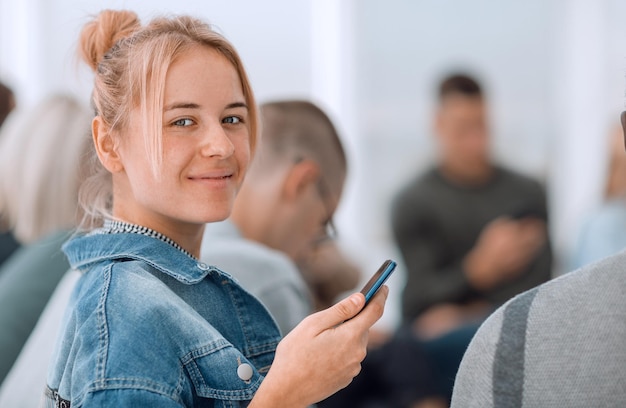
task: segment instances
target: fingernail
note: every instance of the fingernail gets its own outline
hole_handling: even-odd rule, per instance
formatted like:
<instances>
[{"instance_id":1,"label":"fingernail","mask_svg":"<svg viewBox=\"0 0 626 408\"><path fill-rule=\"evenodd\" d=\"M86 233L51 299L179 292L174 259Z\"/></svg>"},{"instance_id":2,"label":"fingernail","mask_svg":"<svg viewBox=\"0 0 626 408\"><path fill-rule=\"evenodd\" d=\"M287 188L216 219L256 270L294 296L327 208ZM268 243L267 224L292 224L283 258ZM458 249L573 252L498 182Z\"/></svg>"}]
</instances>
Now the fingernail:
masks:
<instances>
[{"instance_id":1,"label":"fingernail","mask_svg":"<svg viewBox=\"0 0 626 408\"><path fill-rule=\"evenodd\" d=\"M357 295L354 295L350 296L350 298L351 302L356 306L358 306L360 302L359 301L359 297Z\"/></svg>"}]
</instances>

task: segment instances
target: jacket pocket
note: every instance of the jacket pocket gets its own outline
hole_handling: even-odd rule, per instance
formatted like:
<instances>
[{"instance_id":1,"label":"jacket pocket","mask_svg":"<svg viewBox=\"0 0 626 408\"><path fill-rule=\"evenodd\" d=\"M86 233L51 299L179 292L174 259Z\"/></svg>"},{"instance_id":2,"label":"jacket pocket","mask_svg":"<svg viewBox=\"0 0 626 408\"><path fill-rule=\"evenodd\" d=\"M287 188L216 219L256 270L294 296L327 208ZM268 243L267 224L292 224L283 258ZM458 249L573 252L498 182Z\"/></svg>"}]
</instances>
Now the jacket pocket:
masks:
<instances>
[{"instance_id":1,"label":"jacket pocket","mask_svg":"<svg viewBox=\"0 0 626 408\"><path fill-rule=\"evenodd\" d=\"M216 342L193 351L184 358L183 364L191 380L196 393L197 397L215 399L215 407L246 407L256 392L262 381L263 377L249 360L244 357L242 353L225 340L221 339Z\"/></svg>"}]
</instances>

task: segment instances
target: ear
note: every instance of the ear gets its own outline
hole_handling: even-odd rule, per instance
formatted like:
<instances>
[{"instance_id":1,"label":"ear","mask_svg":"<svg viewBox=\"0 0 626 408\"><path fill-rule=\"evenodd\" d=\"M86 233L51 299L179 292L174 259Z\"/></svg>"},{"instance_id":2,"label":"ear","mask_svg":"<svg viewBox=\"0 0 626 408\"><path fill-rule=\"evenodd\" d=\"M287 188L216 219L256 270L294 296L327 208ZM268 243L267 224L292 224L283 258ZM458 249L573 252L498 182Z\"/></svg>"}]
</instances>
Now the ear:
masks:
<instances>
[{"instance_id":1,"label":"ear","mask_svg":"<svg viewBox=\"0 0 626 408\"><path fill-rule=\"evenodd\" d=\"M621 123L624 135L624 143L626 147L626 111L625 111L621 113Z\"/></svg>"},{"instance_id":2,"label":"ear","mask_svg":"<svg viewBox=\"0 0 626 408\"><path fill-rule=\"evenodd\" d=\"M320 176L320 169L318 164L311 160L304 160L293 165L284 180L283 185L283 195L286 199L291 200L297 199L311 184L317 183Z\"/></svg>"},{"instance_id":3,"label":"ear","mask_svg":"<svg viewBox=\"0 0 626 408\"><path fill-rule=\"evenodd\" d=\"M108 171L112 173L116 173L122 171L124 167L120 159L115 141L108 128L105 124L100 116L96 116L92 121L92 134L95 147L99 160Z\"/></svg>"}]
</instances>

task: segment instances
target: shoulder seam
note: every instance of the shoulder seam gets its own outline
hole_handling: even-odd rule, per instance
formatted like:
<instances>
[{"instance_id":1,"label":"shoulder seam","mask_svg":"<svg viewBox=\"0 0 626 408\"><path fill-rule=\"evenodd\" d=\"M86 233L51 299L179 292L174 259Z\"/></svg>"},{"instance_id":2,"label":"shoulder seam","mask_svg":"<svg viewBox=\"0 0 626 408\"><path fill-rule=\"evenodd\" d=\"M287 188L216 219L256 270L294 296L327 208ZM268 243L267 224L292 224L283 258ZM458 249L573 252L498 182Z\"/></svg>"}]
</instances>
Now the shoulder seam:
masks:
<instances>
[{"instance_id":1,"label":"shoulder seam","mask_svg":"<svg viewBox=\"0 0 626 408\"><path fill-rule=\"evenodd\" d=\"M98 330L99 342L98 353L96 361L96 378L100 379L105 378L106 370L106 364L108 356L108 343L109 339L107 318L106 313L106 305L111 278L112 263L103 267L102 276L103 282L101 295L98 304L97 312L98 320Z\"/></svg>"}]
</instances>

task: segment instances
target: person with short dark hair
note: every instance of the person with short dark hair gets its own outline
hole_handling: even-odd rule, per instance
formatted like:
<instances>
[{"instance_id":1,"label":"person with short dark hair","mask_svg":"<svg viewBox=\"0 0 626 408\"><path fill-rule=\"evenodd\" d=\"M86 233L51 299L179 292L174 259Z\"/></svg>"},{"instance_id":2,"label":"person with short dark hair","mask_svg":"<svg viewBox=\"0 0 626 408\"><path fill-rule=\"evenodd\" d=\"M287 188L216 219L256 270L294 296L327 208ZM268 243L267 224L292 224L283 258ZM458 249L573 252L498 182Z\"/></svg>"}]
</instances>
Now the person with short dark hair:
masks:
<instances>
[{"instance_id":1,"label":"person with short dark hair","mask_svg":"<svg viewBox=\"0 0 626 408\"><path fill-rule=\"evenodd\" d=\"M463 95L467 97L471 97L482 98L483 94L482 88L476 80L465 74L453 74L444 79L440 84L438 89L439 103L443 102L448 96L459 95Z\"/></svg>"},{"instance_id":2,"label":"person with short dark hair","mask_svg":"<svg viewBox=\"0 0 626 408\"><path fill-rule=\"evenodd\" d=\"M469 325L477 326L490 312L513 296L548 280L551 275L552 256L547 231L547 208L544 188L537 181L509 170L495 163L490 154L490 138L487 120L487 100L478 81L465 74L456 74L443 79L438 90L438 104L434 125L439 156L435 166L414 179L399 192L394 202L392 216L393 232L407 270L407 279L402 298L403 321L421 341L432 341ZM455 368L463 353L463 348L447 355L455 356L448 366ZM452 392L450 383L446 392Z\"/></svg>"}]
</instances>

